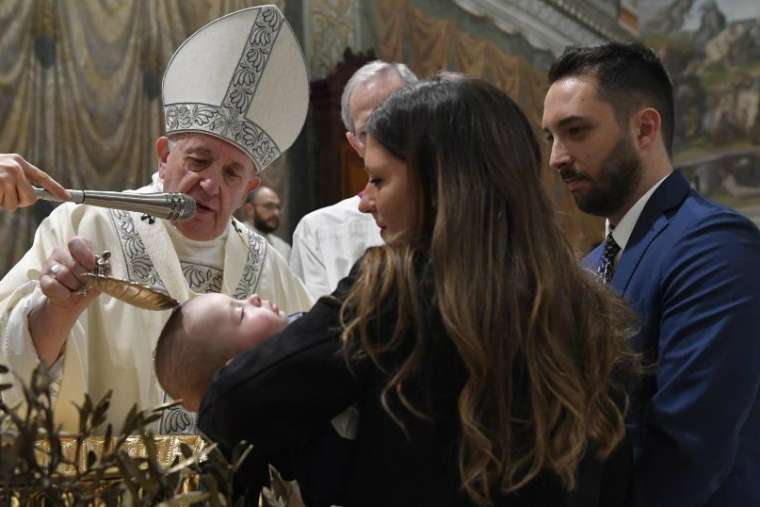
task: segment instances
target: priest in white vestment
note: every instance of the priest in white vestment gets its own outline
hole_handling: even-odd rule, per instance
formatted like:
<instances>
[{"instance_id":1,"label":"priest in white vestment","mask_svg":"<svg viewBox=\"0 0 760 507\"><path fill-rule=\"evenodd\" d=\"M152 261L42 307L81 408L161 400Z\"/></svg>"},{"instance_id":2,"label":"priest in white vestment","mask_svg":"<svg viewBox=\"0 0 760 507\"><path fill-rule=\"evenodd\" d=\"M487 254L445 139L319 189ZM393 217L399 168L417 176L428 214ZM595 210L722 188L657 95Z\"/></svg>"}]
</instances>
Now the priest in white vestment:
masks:
<instances>
[{"instance_id":1,"label":"priest in white vestment","mask_svg":"<svg viewBox=\"0 0 760 507\"><path fill-rule=\"evenodd\" d=\"M333 292L341 279L347 276L352 266L364 253L367 248L384 244L373 215L373 203L361 201L360 196L353 196L330 206L318 209L304 216L299 222L294 232L289 264L291 270L303 280L310 293L317 298ZM366 135L365 128L370 115L385 98L403 86L416 82L417 78L406 65L375 60L364 65L353 74L345 86L341 99L341 115L346 131L346 139L360 157L364 158Z\"/></svg>"},{"instance_id":2,"label":"priest in white vestment","mask_svg":"<svg viewBox=\"0 0 760 507\"><path fill-rule=\"evenodd\" d=\"M289 268L303 280L310 293L316 298L332 293L341 279L348 275L352 266L364 253L367 248L384 244L379 229L372 216L359 210L360 196L354 196L327 207L321 208L306 215L300 220L293 234L293 244L289 261Z\"/></svg>"},{"instance_id":3,"label":"priest in white vestment","mask_svg":"<svg viewBox=\"0 0 760 507\"><path fill-rule=\"evenodd\" d=\"M181 303L199 293L218 291L240 298L256 293L275 302L287 313L308 310L313 298L263 238L230 216L247 194L261 184L258 174L291 145L303 125L308 105L308 84L303 56L290 26L276 7L267 6L239 11L206 25L182 44L169 62L162 84L167 136L157 139L158 172L151 185L137 191L183 192L195 198L198 211L192 219L170 222L144 214L68 203L57 207L37 230L32 248L0 282L0 364L6 364L25 381L41 360L50 366L56 382L55 418L64 430L77 431L78 415L73 403L81 404L86 392L96 401L112 389L113 393L108 419L118 430L133 403L143 410L167 401L153 374L153 352L156 339L170 311L145 311L92 289L83 294L84 273L95 269L95 255L110 250L112 276L159 288ZM194 416L176 409L165 414L157 430L162 433L193 432ZM22 400L18 387L1 392L5 403L13 405ZM16 381L9 375L0 382Z\"/></svg>"}]
</instances>

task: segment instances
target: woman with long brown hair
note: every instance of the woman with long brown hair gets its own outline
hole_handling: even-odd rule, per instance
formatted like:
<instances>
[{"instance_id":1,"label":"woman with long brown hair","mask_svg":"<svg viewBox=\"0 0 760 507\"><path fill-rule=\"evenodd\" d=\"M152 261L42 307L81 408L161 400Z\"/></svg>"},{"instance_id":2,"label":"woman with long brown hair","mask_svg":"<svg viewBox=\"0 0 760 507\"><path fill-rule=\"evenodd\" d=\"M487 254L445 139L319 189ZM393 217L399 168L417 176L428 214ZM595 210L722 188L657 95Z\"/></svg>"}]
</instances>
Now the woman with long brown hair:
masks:
<instances>
[{"instance_id":1,"label":"woman with long brown hair","mask_svg":"<svg viewBox=\"0 0 760 507\"><path fill-rule=\"evenodd\" d=\"M254 443L254 452L287 468L281 456L305 453L317 429L353 403L360 413L355 459L342 501L343 506L459 505L585 506L622 504L627 489L630 460L623 419L627 400L623 384L637 364L626 343L632 322L627 308L580 268L559 229L540 180L540 152L530 125L512 100L493 86L476 79L447 76L423 82L395 93L374 112L369 122L365 163L369 178L364 197L388 245L369 250L332 297L321 299L309 313L267 342L235 358L212 383L200 409L200 427L226 449L241 439Z\"/></svg>"}]
</instances>

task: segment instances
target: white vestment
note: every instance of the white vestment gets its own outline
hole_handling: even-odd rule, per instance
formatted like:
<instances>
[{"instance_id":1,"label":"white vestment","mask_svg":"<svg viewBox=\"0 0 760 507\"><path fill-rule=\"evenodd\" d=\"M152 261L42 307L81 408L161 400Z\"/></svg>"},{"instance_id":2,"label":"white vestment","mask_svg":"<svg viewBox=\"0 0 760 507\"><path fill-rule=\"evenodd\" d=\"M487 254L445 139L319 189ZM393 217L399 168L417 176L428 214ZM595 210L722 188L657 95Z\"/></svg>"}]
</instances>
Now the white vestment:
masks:
<instances>
[{"instance_id":1,"label":"white vestment","mask_svg":"<svg viewBox=\"0 0 760 507\"><path fill-rule=\"evenodd\" d=\"M358 210L360 199L357 195L327 207L316 210L304 216L298 224L294 232L289 266L292 272L301 277L310 293L316 298L333 292L340 280L348 274L352 266L363 254L367 248L384 244L379 229L371 215Z\"/></svg>"},{"instance_id":2,"label":"white vestment","mask_svg":"<svg viewBox=\"0 0 760 507\"><path fill-rule=\"evenodd\" d=\"M288 269L286 261L270 247L264 239L236 220L228 226L224 246L217 251L224 257L222 262L205 264L178 258L172 241L183 241L181 234L169 235L170 224L142 214L67 203L58 207L39 225L32 247L0 282L0 364L6 364L27 382L39 360L29 332L27 316L45 297L40 290L38 280L48 258L55 248L66 250L68 241L76 235L91 241L95 253L111 252L112 276L162 288L181 303L199 293L219 291L240 299L254 292L275 302L287 313L307 310L313 301L302 284ZM139 409L147 409L167 401L153 371L153 351L159 334L171 311L144 311L102 293L79 317L67 339L63 355L55 365L63 371L55 407L56 422L65 430L77 431L79 414L72 403L82 404L84 392L97 401L109 390L114 390L107 419L119 430L131 406L136 402ZM195 418L180 409L165 413L159 429L161 433L193 432ZM21 401L20 389L14 388L3 392L3 401L12 406ZM1 381L16 381L12 376Z\"/></svg>"},{"instance_id":3,"label":"white vestment","mask_svg":"<svg viewBox=\"0 0 760 507\"><path fill-rule=\"evenodd\" d=\"M284 259L289 260L291 251L291 246L284 240L272 233L265 233L259 230L254 228L257 233L265 237L267 241Z\"/></svg>"}]
</instances>

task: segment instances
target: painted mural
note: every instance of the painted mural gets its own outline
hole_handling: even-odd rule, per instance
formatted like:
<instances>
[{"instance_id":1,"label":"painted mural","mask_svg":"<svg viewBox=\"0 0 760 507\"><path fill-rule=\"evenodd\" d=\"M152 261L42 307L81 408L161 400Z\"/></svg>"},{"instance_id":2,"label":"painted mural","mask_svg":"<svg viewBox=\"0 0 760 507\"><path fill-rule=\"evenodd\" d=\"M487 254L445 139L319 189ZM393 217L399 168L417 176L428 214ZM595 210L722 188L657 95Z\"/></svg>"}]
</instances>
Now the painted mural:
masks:
<instances>
[{"instance_id":1,"label":"painted mural","mask_svg":"<svg viewBox=\"0 0 760 507\"><path fill-rule=\"evenodd\" d=\"M710 198L740 210L760 224L760 0L638 0L641 34L645 42L658 51L673 78L677 118L674 154L675 165L681 168L699 191Z\"/></svg>"}]
</instances>

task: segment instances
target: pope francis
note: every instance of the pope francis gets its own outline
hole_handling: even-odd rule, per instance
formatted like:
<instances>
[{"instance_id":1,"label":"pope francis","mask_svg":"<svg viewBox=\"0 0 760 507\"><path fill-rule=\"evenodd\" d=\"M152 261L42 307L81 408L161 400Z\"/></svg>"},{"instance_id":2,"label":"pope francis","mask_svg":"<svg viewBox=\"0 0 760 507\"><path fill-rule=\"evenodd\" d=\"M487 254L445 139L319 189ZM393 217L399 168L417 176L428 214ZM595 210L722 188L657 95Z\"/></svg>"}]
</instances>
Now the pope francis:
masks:
<instances>
[{"instance_id":1,"label":"pope francis","mask_svg":"<svg viewBox=\"0 0 760 507\"><path fill-rule=\"evenodd\" d=\"M37 230L32 248L0 282L0 361L25 380L41 360L49 366L55 379L55 417L65 430L77 430L79 417L73 403L82 404L84 392L97 399L113 389L109 420L118 428L132 405L147 409L166 401L153 373L152 358L155 341L170 311L145 311L92 289L83 293L84 273L95 269L96 255L110 250L112 276L163 289L180 303L204 292L221 292L241 299L254 292L279 304L288 313L306 310L313 301L298 279L289 272L286 261L259 236L230 216L247 194L261 183L258 174L291 145L303 125L308 105L308 82L302 53L290 26L274 5L241 10L210 23L188 38L171 58L162 85L166 135L155 142L159 168L151 184L136 192L168 191L188 193L197 202L197 212L192 219L170 222L144 214L67 203L56 208ZM194 416L179 409L165 413L157 430L162 433L194 432ZM11 406L21 401L21 391L16 388L2 392L3 401ZM26 162L15 155L12 163L23 166Z\"/></svg>"}]
</instances>

